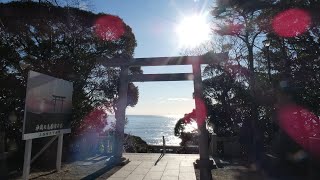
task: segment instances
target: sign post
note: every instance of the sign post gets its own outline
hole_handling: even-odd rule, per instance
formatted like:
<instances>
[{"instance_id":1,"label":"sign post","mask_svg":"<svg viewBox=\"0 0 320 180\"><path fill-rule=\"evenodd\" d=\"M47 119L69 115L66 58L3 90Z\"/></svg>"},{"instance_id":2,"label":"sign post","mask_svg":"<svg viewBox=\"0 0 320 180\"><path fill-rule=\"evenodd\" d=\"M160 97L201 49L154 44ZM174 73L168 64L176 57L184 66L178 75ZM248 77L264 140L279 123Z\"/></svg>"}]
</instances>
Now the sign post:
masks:
<instances>
[{"instance_id":1,"label":"sign post","mask_svg":"<svg viewBox=\"0 0 320 180\"><path fill-rule=\"evenodd\" d=\"M63 133L71 133L70 125L72 114L72 101L73 83L60 79L36 72L30 70L28 77L27 90L26 97L22 139L26 140L23 173L23 179L28 179L30 171L32 144L32 139L53 136L58 136L57 158L56 163L56 167L58 171L61 170L61 164L63 141ZM50 143L43 148L33 159L33 162L51 143L50 139Z\"/></svg>"},{"instance_id":2,"label":"sign post","mask_svg":"<svg viewBox=\"0 0 320 180\"><path fill-rule=\"evenodd\" d=\"M57 150L57 154L56 167L57 171L60 171L61 169L61 163L62 155L63 139L63 134L60 134L58 137L58 143Z\"/></svg>"},{"instance_id":3,"label":"sign post","mask_svg":"<svg viewBox=\"0 0 320 180\"><path fill-rule=\"evenodd\" d=\"M30 163L31 159L32 143L32 139L28 139L27 141L26 139L25 150L24 158L23 173L23 180L27 180L30 172Z\"/></svg>"}]
</instances>

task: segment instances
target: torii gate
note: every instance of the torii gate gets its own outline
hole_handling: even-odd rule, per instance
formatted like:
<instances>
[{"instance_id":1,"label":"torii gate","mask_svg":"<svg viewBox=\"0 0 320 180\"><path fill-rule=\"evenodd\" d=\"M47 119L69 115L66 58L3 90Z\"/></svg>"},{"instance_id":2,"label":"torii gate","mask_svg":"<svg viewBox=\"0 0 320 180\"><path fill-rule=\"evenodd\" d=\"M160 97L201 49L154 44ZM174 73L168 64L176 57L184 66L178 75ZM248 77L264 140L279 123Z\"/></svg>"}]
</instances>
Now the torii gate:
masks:
<instances>
[{"instance_id":1,"label":"torii gate","mask_svg":"<svg viewBox=\"0 0 320 180\"><path fill-rule=\"evenodd\" d=\"M107 60L104 58L97 59L98 63L106 67L121 67L120 75L119 104L119 115L120 119L117 119L116 123L115 150L115 160L122 158L123 149L124 129L127 101L128 82L140 82L163 81L175 81L194 80L194 94L197 122L204 122L204 118L201 114L200 109L201 105L202 93L201 64L214 64L228 59L228 53L209 53L199 56L164 57L148 58L138 58L130 60L122 58ZM208 132L206 128L206 123L198 124L198 126L200 132L199 141L199 149L200 159L196 161L197 164L200 170L200 180L212 180L211 170L213 165L213 161L209 159L208 144ZM128 72L130 67L145 66L167 66L169 65L192 65L192 73L159 74L147 74L129 75Z\"/></svg>"}]
</instances>

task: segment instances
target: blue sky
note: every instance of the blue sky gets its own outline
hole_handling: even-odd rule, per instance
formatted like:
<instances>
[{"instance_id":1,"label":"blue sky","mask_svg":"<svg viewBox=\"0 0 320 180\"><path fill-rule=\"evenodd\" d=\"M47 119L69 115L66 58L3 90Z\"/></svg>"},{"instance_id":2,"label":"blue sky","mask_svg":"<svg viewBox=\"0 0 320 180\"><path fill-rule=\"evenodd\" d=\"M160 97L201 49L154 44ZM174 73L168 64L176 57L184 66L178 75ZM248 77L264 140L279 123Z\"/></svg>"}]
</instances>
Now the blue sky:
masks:
<instances>
[{"instance_id":1,"label":"blue sky","mask_svg":"<svg viewBox=\"0 0 320 180\"><path fill-rule=\"evenodd\" d=\"M178 47L178 40L175 30L178 23L186 16L205 11L209 11L211 6L213 5L213 1L203 0L117 0L94 0L89 4L93 4L92 9L96 12L102 12L117 15L123 19L125 23L131 27L136 38L138 46L135 51L135 57L151 57L180 56L182 51ZM139 87L140 93L139 103L133 108L127 108L127 114L170 115L182 115L191 111L194 107L194 102L192 98L193 88L193 81L181 81L179 82L158 82L136 83ZM191 72L191 66L175 66L167 67L147 67L143 69L145 74L156 73L168 73Z\"/></svg>"},{"instance_id":2,"label":"blue sky","mask_svg":"<svg viewBox=\"0 0 320 180\"><path fill-rule=\"evenodd\" d=\"M135 57L148 57L171 56L179 55L180 51L177 47L178 43L176 39L176 35L174 31L176 25L186 16L205 10L209 10L210 5L212 5L209 1L205 0L133 0L93 0L91 3L89 0L89 4L92 4L92 9L96 12L111 13L109 14L117 15L124 20L124 22L132 28L137 40L138 46L135 52Z\"/></svg>"},{"instance_id":3,"label":"blue sky","mask_svg":"<svg viewBox=\"0 0 320 180\"><path fill-rule=\"evenodd\" d=\"M177 25L184 17L209 11L212 6L214 1L204 0L87 0L81 4L85 7L87 6L90 11L106 13L116 15L123 19L125 23L131 27L136 38L138 46L136 47L134 57L156 57L177 56L181 55L182 50L178 48L179 44L175 30ZM193 88L193 81L181 81L179 82L159 82L137 83L140 93L139 103L133 108L127 108L127 114L165 115L182 115L191 111L194 107L194 102L192 98ZM158 73L168 73L191 72L191 66L173 66L167 67L147 67L143 68L145 74ZM7 0L0 0L2 2L7 2Z\"/></svg>"}]
</instances>

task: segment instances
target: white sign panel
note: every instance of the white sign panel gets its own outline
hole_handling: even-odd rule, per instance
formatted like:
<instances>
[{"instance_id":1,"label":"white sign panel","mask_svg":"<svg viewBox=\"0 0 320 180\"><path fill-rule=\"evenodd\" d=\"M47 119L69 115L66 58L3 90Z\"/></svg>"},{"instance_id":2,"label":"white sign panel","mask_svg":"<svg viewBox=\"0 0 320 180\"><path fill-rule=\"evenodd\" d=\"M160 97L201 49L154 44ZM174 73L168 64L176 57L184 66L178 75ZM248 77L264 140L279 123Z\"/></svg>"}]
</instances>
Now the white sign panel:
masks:
<instances>
[{"instance_id":1,"label":"white sign panel","mask_svg":"<svg viewBox=\"0 0 320 180\"><path fill-rule=\"evenodd\" d=\"M28 78L26 98L25 111L24 121L23 128L23 140L51 136L63 133L71 133L70 124L72 116L72 101L73 83L60 79L36 72L30 70Z\"/></svg>"}]
</instances>

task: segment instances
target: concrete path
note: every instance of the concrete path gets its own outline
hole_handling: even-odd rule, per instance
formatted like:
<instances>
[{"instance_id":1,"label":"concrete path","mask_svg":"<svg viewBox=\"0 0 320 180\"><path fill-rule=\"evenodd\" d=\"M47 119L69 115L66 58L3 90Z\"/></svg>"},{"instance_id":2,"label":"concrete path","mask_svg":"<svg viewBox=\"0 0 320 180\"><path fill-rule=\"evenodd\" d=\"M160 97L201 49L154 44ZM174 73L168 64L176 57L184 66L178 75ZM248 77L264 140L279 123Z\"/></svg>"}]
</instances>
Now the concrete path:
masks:
<instances>
[{"instance_id":1,"label":"concrete path","mask_svg":"<svg viewBox=\"0 0 320 180\"><path fill-rule=\"evenodd\" d=\"M152 154L142 153L136 154L126 153L123 155L131 161L110 177L109 180L182 180L196 180L195 171L193 166L193 162L200 156L196 154L165 154L158 162L156 166L155 164L160 156L160 154Z\"/></svg>"}]
</instances>

